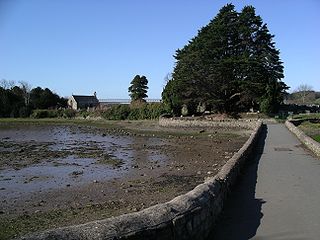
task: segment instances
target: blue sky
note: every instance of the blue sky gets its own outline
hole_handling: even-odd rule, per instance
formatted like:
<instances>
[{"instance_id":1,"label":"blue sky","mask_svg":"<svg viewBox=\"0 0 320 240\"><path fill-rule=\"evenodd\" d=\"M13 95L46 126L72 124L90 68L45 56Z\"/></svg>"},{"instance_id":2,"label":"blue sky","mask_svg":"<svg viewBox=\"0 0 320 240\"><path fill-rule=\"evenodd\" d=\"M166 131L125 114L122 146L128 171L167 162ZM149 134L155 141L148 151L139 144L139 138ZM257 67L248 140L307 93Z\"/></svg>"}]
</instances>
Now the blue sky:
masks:
<instances>
[{"instance_id":1,"label":"blue sky","mask_svg":"<svg viewBox=\"0 0 320 240\"><path fill-rule=\"evenodd\" d=\"M285 83L291 87L290 91L295 90L302 83L310 85L316 90L320 91L320 0L250 0L240 1L204 0L164 0L158 1L140 0L0 0L0 79L29 82L32 87L47 87L62 96L69 96L73 94L92 94L95 90L100 98L128 98L128 87L135 74L145 75L149 81L149 90L148 94L150 98L160 98L165 76L173 70L175 61L173 56L177 48L181 48L204 26L215 16L223 5L232 2L239 11L246 5L253 5L257 12L268 25L270 32L275 35L276 47L280 50L285 69Z\"/></svg>"}]
</instances>

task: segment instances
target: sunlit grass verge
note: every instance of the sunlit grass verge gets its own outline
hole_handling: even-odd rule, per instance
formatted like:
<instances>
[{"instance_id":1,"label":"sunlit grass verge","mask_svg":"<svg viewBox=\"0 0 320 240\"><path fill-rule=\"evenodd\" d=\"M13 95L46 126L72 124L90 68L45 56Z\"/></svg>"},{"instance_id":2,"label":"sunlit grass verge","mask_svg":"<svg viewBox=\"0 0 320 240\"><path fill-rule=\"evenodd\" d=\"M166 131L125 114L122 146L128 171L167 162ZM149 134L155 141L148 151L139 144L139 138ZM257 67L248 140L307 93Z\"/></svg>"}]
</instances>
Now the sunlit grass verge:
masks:
<instances>
[{"instance_id":1,"label":"sunlit grass verge","mask_svg":"<svg viewBox=\"0 0 320 240\"><path fill-rule=\"evenodd\" d=\"M320 119L320 113L311 113L309 114L302 114L294 115L293 114L292 119L299 120L317 119Z\"/></svg>"},{"instance_id":2,"label":"sunlit grass verge","mask_svg":"<svg viewBox=\"0 0 320 240\"><path fill-rule=\"evenodd\" d=\"M314 140L320 143L320 135L316 135L312 137Z\"/></svg>"},{"instance_id":3,"label":"sunlit grass verge","mask_svg":"<svg viewBox=\"0 0 320 240\"><path fill-rule=\"evenodd\" d=\"M320 120L313 121L309 121L305 120L307 121L303 121L298 127L307 135L313 139L318 142L320 142Z\"/></svg>"}]
</instances>

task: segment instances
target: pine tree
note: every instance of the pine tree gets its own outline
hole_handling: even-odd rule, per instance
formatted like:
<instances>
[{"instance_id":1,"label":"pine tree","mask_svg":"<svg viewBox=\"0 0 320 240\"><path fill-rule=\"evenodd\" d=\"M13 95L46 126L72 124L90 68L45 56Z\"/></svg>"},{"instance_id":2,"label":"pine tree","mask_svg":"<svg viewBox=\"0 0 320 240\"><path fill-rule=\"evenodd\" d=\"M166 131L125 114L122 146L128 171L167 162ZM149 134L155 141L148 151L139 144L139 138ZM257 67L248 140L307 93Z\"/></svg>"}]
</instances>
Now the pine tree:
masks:
<instances>
[{"instance_id":1,"label":"pine tree","mask_svg":"<svg viewBox=\"0 0 320 240\"><path fill-rule=\"evenodd\" d=\"M175 57L177 62L172 75L174 77L168 83L163 92L163 101L172 107L175 113L183 105L187 105L190 113L194 113L199 105L204 104L212 110L226 113L245 111L253 107L263 106L265 112L275 111L277 106L282 100L282 96L287 87L281 80L283 76L283 67L279 56L279 52L276 48L266 24L263 24L261 17L256 15L255 10L252 6L246 6L240 14L235 11L234 5L228 4L221 9L216 17L206 26L201 29L198 34L182 49L177 51Z\"/></svg>"},{"instance_id":2,"label":"pine tree","mask_svg":"<svg viewBox=\"0 0 320 240\"><path fill-rule=\"evenodd\" d=\"M233 42L235 41L236 31L237 14L234 9L234 5L228 4L220 10L219 14L206 26L199 31L198 35L194 38L181 50L178 49L175 56L177 63L173 73L173 80L175 84L172 83L175 87L174 91L179 103L187 105L190 113L194 113L199 104L206 104L212 106L220 111L227 111L228 103L229 98L234 94L231 83L233 80L232 73L224 71L234 64L231 59L234 55Z\"/></svg>"},{"instance_id":3,"label":"pine tree","mask_svg":"<svg viewBox=\"0 0 320 240\"><path fill-rule=\"evenodd\" d=\"M136 75L132 81L131 80L131 85L128 89L129 94L131 98L132 102L145 102L145 99L143 99L148 97L147 93L148 85L147 87L148 82L147 78L144 76L142 76Z\"/></svg>"}]
</instances>

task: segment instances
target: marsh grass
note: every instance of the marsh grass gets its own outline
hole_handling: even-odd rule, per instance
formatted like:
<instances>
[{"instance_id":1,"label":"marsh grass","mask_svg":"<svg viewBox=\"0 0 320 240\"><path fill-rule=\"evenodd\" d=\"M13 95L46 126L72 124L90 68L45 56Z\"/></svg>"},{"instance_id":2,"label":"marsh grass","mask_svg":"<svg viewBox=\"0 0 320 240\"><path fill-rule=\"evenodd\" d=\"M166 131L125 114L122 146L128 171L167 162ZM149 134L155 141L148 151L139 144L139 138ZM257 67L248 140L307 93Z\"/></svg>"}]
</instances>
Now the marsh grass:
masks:
<instances>
[{"instance_id":1,"label":"marsh grass","mask_svg":"<svg viewBox=\"0 0 320 240\"><path fill-rule=\"evenodd\" d=\"M307 135L314 139L315 141L320 142L320 122L304 121L298 127Z\"/></svg>"}]
</instances>

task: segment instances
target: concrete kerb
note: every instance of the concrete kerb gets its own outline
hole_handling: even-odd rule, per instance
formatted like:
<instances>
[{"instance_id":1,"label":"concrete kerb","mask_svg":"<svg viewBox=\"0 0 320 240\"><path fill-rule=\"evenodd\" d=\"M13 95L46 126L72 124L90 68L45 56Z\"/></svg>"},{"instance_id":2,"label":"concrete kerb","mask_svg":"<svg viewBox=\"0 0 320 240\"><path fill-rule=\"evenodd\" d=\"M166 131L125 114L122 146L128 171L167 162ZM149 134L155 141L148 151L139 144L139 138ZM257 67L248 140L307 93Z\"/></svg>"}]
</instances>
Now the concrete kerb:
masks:
<instances>
[{"instance_id":1,"label":"concrete kerb","mask_svg":"<svg viewBox=\"0 0 320 240\"><path fill-rule=\"evenodd\" d=\"M212 227L222 209L225 200L240 171L250 154L260 135L262 127L262 122L258 121L253 132L249 138L239 151L222 167L218 174L199 185L189 192L177 197L170 201L165 203L156 205L139 212L127 214L116 217L91 222L84 224L54 229L26 236L20 239L36 240L45 239L74 239L108 239L112 240L121 239L160 239L164 239L168 240L173 239L205 239Z\"/></svg>"},{"instance_id":2,"label":"concrete kerb","mask_svg":"<svg viewBox=\"0 0 320 240\"><path fill-rule=\"evenodd\" d=\"M310 137L306 135L303 131L296 127L291 121L287 120L285 123L286 127L294 134L295 134L300 141L310 149L313 153L319 157L320 157L320 143L319 143Z\"/></svg>"}]
</instances>

